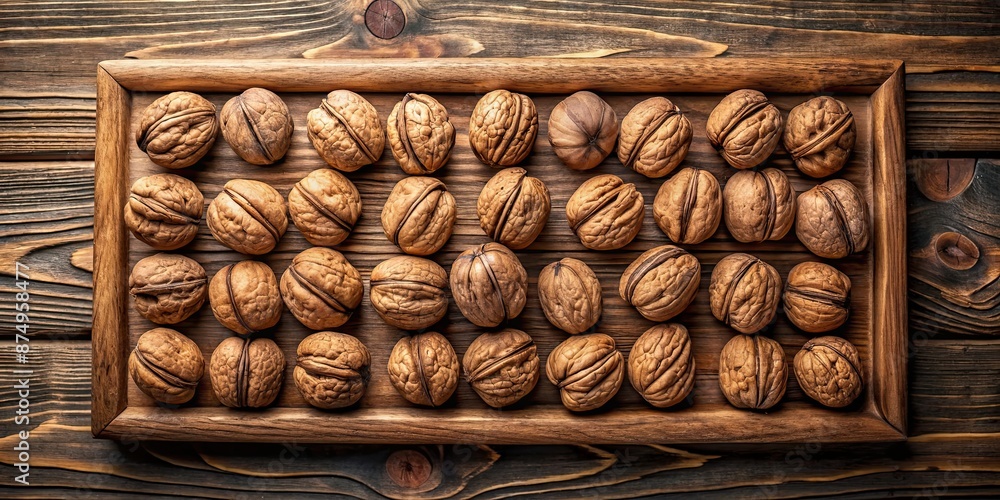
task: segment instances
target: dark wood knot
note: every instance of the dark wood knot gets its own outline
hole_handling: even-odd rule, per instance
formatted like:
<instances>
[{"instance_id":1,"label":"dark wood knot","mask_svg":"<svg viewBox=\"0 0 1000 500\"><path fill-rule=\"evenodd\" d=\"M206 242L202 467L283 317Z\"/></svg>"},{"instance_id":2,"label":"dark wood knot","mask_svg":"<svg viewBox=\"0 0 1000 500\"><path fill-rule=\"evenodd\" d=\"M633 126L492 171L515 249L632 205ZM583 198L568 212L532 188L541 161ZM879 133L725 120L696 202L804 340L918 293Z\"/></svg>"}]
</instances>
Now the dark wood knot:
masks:
<instances>
[{"instance_id":1,"label":"dark wood knot","mask_svg":"<svg viewBox=\"0 0 1000 500\"><path fill-rule=\"evenodd\" d=\"M917 188L929 199L938 202L948 201L962 193L972 182L976 168L976 161L972 159L928 159L914 161L914 171Z\"/></svg>"},{"instance_id":2,"label":"dark wood knot","mask_svg":"<svg viewBox=\"0 0 1000 500\"><path fill-rule=\"evenodd\" d=\"M371 33L375 36L382 39L390 39L399 35L402 31L405 24L405 16L400 6L392 0L376 0L367 7L365 14L365 20L366 26Z\"/></svg>"},{"instance_id":3,"label":"dark wood knot","mask_svg":"<svg viewBox=\"0 0 1000 500\"><path fill-rule=\"evenodd\" d=\"M980 250L974 242L965 236L955 232L945 232L936 236L933 243L936 254L939 260L948 267L955 270L966 270L971 268L977 263L980 256Z\"/></svg>"},{"instance_id":4,"label":"dark wood knot","mask_svg":"<svg viewBox=\"0 0 1000 500\"><path fill-rule=\"evenodd\" d=\"M394 483L403 488L416 488L427 482L432 472L432 465L427 456L417 450L407 449L394 452L387 458L386 465L387 474Z\"/></svg>"}]
</instances>

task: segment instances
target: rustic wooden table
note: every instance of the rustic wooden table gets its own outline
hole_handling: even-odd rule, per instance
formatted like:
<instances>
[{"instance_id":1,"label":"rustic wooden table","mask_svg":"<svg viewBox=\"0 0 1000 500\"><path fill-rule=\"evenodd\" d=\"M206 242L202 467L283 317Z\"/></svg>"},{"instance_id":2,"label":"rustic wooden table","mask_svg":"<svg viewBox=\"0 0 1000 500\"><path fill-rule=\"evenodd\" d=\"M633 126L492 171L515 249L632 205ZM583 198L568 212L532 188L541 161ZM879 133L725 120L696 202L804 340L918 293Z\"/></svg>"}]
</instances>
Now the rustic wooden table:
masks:
<instances>
[{"instance_id":1,"label":"rustic wooden table","mask_svg":"<svg viewBox=\"0 0 1000 500\"><path fill-rule=\"evenodd\" d=\"M463 3L399 1L400 13L373 17L371 29L365 25L366 0L341 2L227 2L64 2L0 4L0 271L0 414L0 496L114 498L136 492L173 496L222 497L316 496L333 493L352 497L507 497L517 495L627 497L665 494L787 497L821 495L996 496L1000 490L1000 176L1000 134L1000 11L994 1L953 1L903 5L817 2L804 5L773 1L744 5L719 2L528 2L516 5L475 0ZM614 57L619 55L709 57L768 56L838 56L903 59L906 64L906 134L909 175L909 441L874 445L554 446L334 446L118 442L92 439L90 428L90 349L94 123L96 62L117 58L377 57L532 56ZM19 365L15 350L15 262L31 267L30 424L17 426L13 419L20 401L12 374ZM14 489L21 429L30 431L30 489Z\"/></svg>"}]
</instances>

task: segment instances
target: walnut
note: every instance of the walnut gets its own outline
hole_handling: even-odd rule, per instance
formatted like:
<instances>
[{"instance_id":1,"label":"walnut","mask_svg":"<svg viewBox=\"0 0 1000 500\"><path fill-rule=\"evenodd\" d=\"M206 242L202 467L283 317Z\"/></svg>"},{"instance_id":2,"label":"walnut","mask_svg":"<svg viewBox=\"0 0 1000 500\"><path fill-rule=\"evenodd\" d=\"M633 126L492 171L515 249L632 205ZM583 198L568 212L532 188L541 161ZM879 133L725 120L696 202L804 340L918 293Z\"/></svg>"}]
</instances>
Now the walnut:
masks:
<instances>
[{"instance_id":1,"label":"walnut","mask_svg":"<svg viewBox=\"0 0 1000 500\"><path fill-rule=\"evenodd\" d=\"M595 176L584 182L574 193L566 204L566 215L570 227L579 238L584 247L595 250L614 250L624 247L633 240L641 228L644 216L644 203L642 195L632 183L626 183L619 177L609 174Z\"/></svg>"},{"instance_id":2,"label":"walnut","mask_svg":"<svg viewBox=\"0 0 1000 500\"><path fill-rule=\"evenodd\" d=\"M135 135L137 146L156 164L167 168L178 169L189 167L198 161L210 150L216 139L219 129L215 105L199 95L189 92L174 92L156 99L142 113Z\"/></svg>"},{"instance_id":3,"label":"walnut","mask_svg":"<svg viewBox=\"0 0 1000 500\"><path fill-rule=\"evenodd\" d=\"M618 149L618 157L622 164L647 177L656 178L668 175L685 159L692 141L693 133L691 125L688 119L674 103L664 97L653 97L636 104L622 120Z\"/></svg>"},{"instance_id":4,"label":"walnut","mask_svg":"<svg viewBox=\"0 0 1000 500\"><path fill-rule=\"evenodd\" d=\"M457 388L459 375L459 363L456 353L446 338L438 332L427 332L405 337L399 340L390 354L388 365L389 378L394 388L408 401L415 404L434 407L442 406L450 398Z\"/></svg>"},{"instance_id":5,"label":"walnut","mask_svg":"<svg viewBox=\"0 0 1000 500\"><path fill-rule=\"evenodd\" d=\"M292 374L296 387L302 396L310 405L323 409L331 409L348 407L356 403L364 395L370 375L371 356L368 350L363 343L353 336L336 332L324 331L310 335L301 341L297 349L297 362Z\"/></svg>"},{"instance_id":6,"label":"walnut","mask_svg":"<svg viewBox=\"0 0 1000 500\"><path fill-rule=\"evenodd\" d=\"M571 95L556 105L550 113L548 121L548 140L556 155L565 165L574 170L586 170L596 167L613 151L619 130L616 113L609 104L592 92L580 91Z\"/></svg>"},{"instance_id":7,"label":"walnut","mask_svg":"<svg viewBox=\"0 0 1000 500\"><path fill-rule=\"evenodd\" d=\"M434 177L408 177L399 181L394 187L384 205L381 215L382 226L385 236L407 254L425 256L437 252L451 237L457 214L455 198L447 189L444 183Z\"/></svg>"},{"instance_id":8,"label":"walnut","mask_svg":"<svg viewBox=\"0 0 1000 500\"><path fill-rule=\"evenodd\" d=\"M528 176L524 168L514 167L502 170L491 178L480 193L477 204L477 212L483 231L494 240L512 249L523 249L530 245L542 231L548 219L551 208L549 192L542 180Z\"/></svg>"},{"instance_id":9,"label":"walnut","mask_svg":"<svg viewBox=\"0 0 1000 500\"><path fill-rule=\"evenodd\" d=\"M447 314L448 300L445 290L448 285L448 277L446 272L439 264L427 259L409 256L396 256L380 263L371 271L369 298L375 310L386 323L395 327L407 330L418 330L427 328L440 321Z\"/></svg>"},{"instance_id":10,"label":"walnut","mask_svg":"<svg viewBox=\"0 0 1000 500\"><path fill-rule=\"evenodd\" d=\"M709 141L720 153L725 161L737 169L749 169L762 164L773 152L780 141L783 123L780 111L768 101L765 95L755 90L742 89L727 95L713 110L708 117L706 128Z\"/></svg>"},{"instance_id":11,"label":"walnut","mask_svg":"<svg viewBox=\"0 0 1000 500\"><path fill-rule=\"evenodd\" d=\"M832 97L820 96L809 100L793 108L788 116L783 138L784 146L801 172L812 177L826 177L839 171L846 163L854 146L856 138L855 118L846 104Z\"/></svg>"},{"instance_id":12,"label":"walnut","mask_svg":"<svg viewBox=\"0 0 1000 500\"><path fill-rule=\"evenodd\" d=\"M728 230L736 240L745 243L758 243L769 240L779 240L787 234L794 222L796 201L795 192L784 173L774 168L759 170L747 170L738 172L727 181L723 195L725 210L725 219Z\"/></svg>"},{"instance_id":13,"label":"walnut","mask_svg":"<svg viewBox=\"0 0 1000 500\"><path fill-rule=\"evenodd\" d=\"M781 279L775 268L754 256L743 253L734 253L723 258L716 265L712 273L709 291L712 314L717 318L741 333L755 333L767 327L775 317L781 293Z\"/></svg>"},{"instance_id":14,"label":"walnut","mask_svg":"<svg viewBox=\"0 0 1000 500\"><path fill-rule=\"evenodd\" d=\"M142 334L128 359L128 369L131 377L138 388L144 393L158 402L176 405L186 403L193 398L198 384L204 373L204 360L198 345L189 338L174 330L166 328L155 328Z\"/></svg>"},{"instance_id":15,"label":"walnut","mask_svg":"<svg viewBox=\"0 0 1000 500\"><path fill-rule=\"evenodd\" d=\"M695 381L695 358L688 331L684 326L676 323L655 325L644 332L636 341L628 357L628 375L633 388L651 405L658 408L666 408L679 404L687 398L693 389Z\"/></svg>"},{"instance_id":16,"label":"walnut","mask_svg":"<svg viewBox=\"0 0 1000 500\"><path fill-rule=\"evenodd\" d=\"M469 140L473 152L480 161L491 167L505 167L512 166L524 160L532 149L536 138L538 127L537 111L533 102L528 96L499 89L488 93L480 99L473 111L469 123Z\"/></svg>"},{"instance_id":17,"label":"walnut","mask_svg":"<svg viewBox=\"0 0 1000 500\"><path fill-rule=\"evenodd\" d=\"M450 120L446 108L431 96L424 94L407 93L401 101L396 104L388 118L387 127L390 151L404 172L411 175L428 174L440 169L448 160L455 141L455 129Z\"/></svg>"},{"instance_id":18,"label":"walnut","mask_svg":"<svg viewBox=\"0 0 1000 500\"><path fill-rule=\"evenodd\" d=\"M281 297L289 311L306 327L315 330L338 327L346 323L361 303L363 292L363 284L360 274L340 252L324 247L312 247L296 255L282 276L280 282Z\"/></svg>"},{"instance_id":19,"label":"walnut","mask_svg":"<svg viewBox=\"0 0 1000 500\"><path fill-rule=\"evenodd\" d=\"M736 335L725 345L720 355L719 366L719 383L723 394L734 407L758 410L766 410L777 404L785 395L787 380L787 370L784 351L777 341L758 335Z\"/></svg>"},{"instance_id":20,"label":"walnut","mask_svg":"<svg viewBox=\"0 0 1000 500\"><path fill-rule=\"evenodd\" d=\"M540 364L537 354L537 349L531 337L523 331L512 329L505 329L500 331L485 333L476 338L469 346L462 360L462 365L465 376L475 392L489 405L496 409L514 404L532 391L538 382L540 371Z\"/></svg>"},{"instance_id":21,"label":"walnut","mask_svg":"<svg viewBox=\"0 0 1000 500\"><path fill-rule=\"evenodd\" d=\"M844 324L848 318L851 281L847 276L832 266L816 262L803 262L792 268L788 275L783 296L783 301L785 314L794 325L808 333L818 333L832 330Z\"/></svg>"},{"instance_id":22,"label":"walnut","mask_svg":"<svg viewBox=\"0 0 1000 500\"><path fill-rule=\"evenodd\" d=\"M695 168L684 168L662 184L658 191L653 204L653 213L656 223L672 242L682 244L697 244L711 237L717 229L722 216L722 192L719 184L714 175L706 170Z\"/></svg>"},{"instance_id":23,"label":"walnut","mask_svg":"<svg viewBox=\"0 0 1000 500\"><path fill-rule=\"evenodd\" d=\"M862 392L864 385L859 354L855 346L843 338L832 336L824 336L809 340L796 355L793 362L795 375L800 387L806 395L827 407L840 408L850 405Z\"/></svg>"},{"instance_id":24,"label":"walnut","mask_svg":"<svg viewBox=\"0 0 1000 500\"><path fill-rule=\"evenodd\" d=\"M625 364L623 356L617 349L613 337L600 333L572 336L562 342L549 354L546 364L546 374L551 383L559 388L562 404L571 411L587 411L599 408L612 399L620 388L625 374Z\"/></svg>"},{"instance_id":25,"label":"walnut","mask_svg":"<svg viewBox=\"0 0 1000 500\"><path fill-rule=\"evenodd\" d=\"M247 162L256 165L271 165L283 158L290 146L294 126L292 118L286 105L280 97L268 90L261 88L249 88L239 95L230 99L223 107L221 114L222 134L234 152Z\"/></svg>"},{"instance_id":26,"label":"walnut","mask_svg":"<svg viewBox=\"0 0 1000 500\"><path fill-rule=\"evenodd\" d=\"M813 253L821 257L835 259L865 250L868 246L870 231L868 206L862 193L850 182L842 179L834 179L819 185L799 195L797 202L796 225L796 234L799 240Z\"/></svg>"},{"instance_id":27,"label":"walnut","mask_svg":"<svg viewBox=\"0 0 1000 500\"><path fill-rule=\"evenodd\" d=\"M286 230L288 223L286 215L287 206L283 197L271 186L262 182L251 180L235 179L227 182L224 188L209 206L207 213L207 224L213 236L222 244L238 252L251 255L262 255L272 251Z\"/></svg>"},{"instance_id":28,"label":"walnut","mask_svg":"<svg viewBox=\"0 0 1000 500\"><path fill-rule=\"evenodd\" d=\"M245 260L224 267L214 275L209 285L209 298L213 314L221 324L240 335L248 336L273 327L279 320L283 309L276 276L266 264L256 261Z\"/></svg>"},{"instance_id":29,"label":"walnut","mask_svg":"<svg viewBox=\"0 0 1000 500\"><path fill-rule=\"evenodd\" d=\"M135 264L129 277L129 292L132 297L135 309L146 319L159 324L175 324L185 320L200 309L206 300L208 289L207 275L203 267L195 261L187 257L175 254L161 253L141 259Z\"/></svg>"},{"instance_id":30,"label":"walnut","mask_svg":"<svg viewBox=\"0 0 1000 500\"><path fill-rule=\"evenodd\" d=\"M221 342L211 356L209 370L213 389L218 400L225 406L236 408L261 408L270 405L278 396L282 385L285 366L284 354L273 340L265 338L248 339L235 337L229 337Z\"/></svg>"},{"instance_id":31,"label":"walnut","mask_svg":"<svg viewBox=\"0 0 1000 500\"><path fill-rule=\"evenodd\" d=\"M527 287L527 274L514 252L501 245L493 242L469 248L457 257L452 266L450 276L452 295L462 314L472 323L482 327L495 327L508 320L516 318L522 311L526 303Z\"/></svg>"},{"instance_id":32,"label":"walnut","mask_svg":"<svg viewBox=\"0 0 1000 500\"><path fill-rule=\"evenodd\" d=\"M551 263L542 269L538 277L538 295L545 317L555 326L571 334L577 334L587 331L596 324L602 313L602 289L597 277L590 267L582 261L571 258L564 258L559 261Z\"/></svg>"},{"instance_id":33,"label":"walnut","mask_svg":"<svg viewBox=\"0 0 1000 500\"><path fill-rule=\"evenodd\" d=\"M288 209L293 223L311 244L319 246L334 246L344 241L352 231L362 212L362 200L360 194L354 184L342 174L337 171L325 168L321 168L313 171L293 186L288 195Z\"/></svg>"},{"instance_id":34,"label":"walnut","mask_svg":"<svg viewBox=\"0 0 1000 500\"><path fill-rule=\"evenodd\" d=\"M194 183L187 179L173 174L155 174L138 179L131 187L129 199L125 206L124 217L126 225L137 239L158 250L175 250L188 244L196 237L204 206L203 195Z\"/></svg>"},{"instance_id":35,"label":"walnut","mask_svg":"<svg viewBox=\"0 0 1000 500\"><path fill-rule=\"evenodd\" d=\"M353 92L346 90L335 90L327 95L318 108L311 110L307 116L308 137L322 159L333 168L346 172L353 172L364 166L375 163L381 157L385 144L385 134L378 113L368 100Z\"/></svg>"},{"instance_id":36,"label":"walnut","mask_svg":"<svg viewBox=\"0 0 1000 500\"><path fill-rule=\"evenodd\" d=\"M683 312L693 300L699 287L701 278L701 265L697 258L680 248L672 245L663 245L646 251L628 266L622 275L619 284L619 294L623 300L636 308L643 317L653 321L665 321Z\"/></svg>"}]
</instances>

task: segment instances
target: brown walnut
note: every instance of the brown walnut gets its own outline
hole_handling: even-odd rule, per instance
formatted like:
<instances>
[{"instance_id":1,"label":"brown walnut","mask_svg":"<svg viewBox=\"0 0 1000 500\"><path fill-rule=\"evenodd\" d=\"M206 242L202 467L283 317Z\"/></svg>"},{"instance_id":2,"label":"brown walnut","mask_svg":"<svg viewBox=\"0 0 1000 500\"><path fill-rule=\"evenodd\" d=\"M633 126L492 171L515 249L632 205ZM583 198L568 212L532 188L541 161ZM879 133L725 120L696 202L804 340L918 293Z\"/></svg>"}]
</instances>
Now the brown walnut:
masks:
<instances>
[{"instance_id":1,"label":"brown walnut","mask_svg":"<svg viewBox=\"0 0 1000 500\"><path fill-rule=\"evenodd\" d=\"M434 407L442 406L450 398L457 388L459 375L459 361L454 349L444 336L436 332L427 332L401 338L391 352L388 364L389 378L394 388L408 401L415 404Z\"/></svg>"},{"instance_id":2,"label":"brown walnut","mask_svg":"<svg viewBox=\"0 0 1000 500\"><path fill-rule=\"evenodd\" d=\"M182 404L191 400L204 373L204 360L201 351L195 342L175 330L164 328L155 328L142 334L129 357L128 368L131 377L138 388L144 393L158 402L169 404Z\"/></svg>"},{"instance_id":3,"label":"brown walnut","mask_svg":"<svg viewBox=\"0 0 1000 500\"><path fill-rule=\"evenodd\" d=\"M719 366L719 383L723 394L732 405L738 408L765 410L777 404L785 394L788 376L784 351L777 341L758 335L736 335L725 345L720 355Z\"/></svg>"},{"instance_id":4,"label":"brown walnut","mask_svg":"<svg viewBox=\"0 0 1000 500\"><path fill-rule=\"evenodd\" d=\"M472 323L482 327L494 327L521 314L526 302L527 288L527 273L517 257L513 252L502 245L493 242L469 248L460 254L453 263L450 275L450 284L453 297L463 315Z\"/></svg>"},{"instance_id":5,"label":"brown walnut","mask_svg":"<svg viewBox=\"0 0 1000 500\"><path fill-rule=\"evenodd\" d=\"M210 150L216 139L219 129L215 105L199 95L189 92L174 92L156 99L144 111L140 118L135 137L139 149L148 155L151 160L158 165L174 169L186 168L196 163Z\"/></svg>"},{"instance_id":6,"label":"brown walnut","mask_svg":"<svg viewBox=\"0 0 1000 500\"><path fill-rule=\"evenodd\" d=\"M584 247L594 250L614 250L624 247L633 240L640 230L644 217L644 203L642 195L632 183L626 183L619 177L609 174L595 176L584 182L574 193L566 204L566 215L570 227L579 238Z\"/></svg>"},{"instance_id":7,"label":"brown walnut","mask_svg":"<svg viewBox=\"0 0 1000 500\"><path fill-rule=\"evenodd\" d=\"M708 117L706 128L709 141L720 153L726 162L737 169L748 169L760 165L772 154L780 141L783 123L780 111L761 93L755 90L742 89L727 95L713 110Z\"/></svg>"},{"instance_id":8,"label":"brown walnut","mask_svg":"<svg viewBox=\"0 0 1000 500\"><path fill-rule=\"evenodd\" d=\"M232 148L243 160L255 165L271 165L283 158L290 146L294 126L292 118L286 105L282 99L271 91L261 88L251 88L232 98L223 106L220 117L223 136Z\"/></svg>"},{"instance_id":9,"label":"brown walnut","mask_svg":"<svg viewBox=\"0 0 1000 500\"><path fill-rule=\"evenodd\" d=\"M209 298L213 314L221 324L240 335L247 336L273 327L279 320L283 309L277 280L271 269L264 263L246 260L225 266L213 276L209 286Z\"/></svg>"},{"instance_id":10,"label":"brown walnut","mask_svg":"<svg viewBox=\"0 0 1000 500\"><path fill-rule=\"evenodd\" d=\"M864 386L860 356L855 346L843 338L832 336L824 336L809 340L796 355L793 362L795 375L800 387L811 398L827 407L840 408L850 405L861 393Z\"/></svg>"},{"instance_id":11,"label":"brown walnut","mask_svg":"<svg viewBox=\"0 0 1000 500\"><path fill-rule=\"evenodd\" d=\"M824 177L834 174L846 164L856 140L856 128L853 114L845 103L829 96L821 96L809 100L793 108L788 115L783 137L784 146L801 172L815 178Z\"/></svg>"},{"instance_id":12,"label":"brown walnut","mask_svg":"<svg viewBox=\"0 0 1000 500\"><path fill-rule=\"evenodd\" d=\"M651 405L658 408L666 408L679 404L687 398L693 389L695 381L695 359L688 330L682 325L675 323L656 325L648 329L637 339L628 356L628 375L633 388Z\"/></svg>"},{"instance_id":13,"label":"brown walnut","mask_svg":"<svg viewBox=\"0 0 1000 500\"><path fill-rule=\"evenodd\" d=\"M360 194L354 184L342 174L335 170L324 168L313 171L293 186L288 195L288 209L293 223L311 244L319 246L334 246L344 241L352 231L362 212L362 202Z\"/></svg>"},{"instance_id":14,"label":"brown walnut","mask_svg":"<svg viewBox=\"0 0 1000 500\"><path fill-rule=\"evenodd\" d=\"M796 236L812 252L821 257L834 259L841 258L865 250L868 246L870 234L868 206L862 193L850 182L842 179L834 179L819 185L799 195L797 202L796 225Z\"/></svg>"},{"instance_id":15,"label":"brown walnut","mask_svg":"<svg viewBox=\"0 0 1000 500\"><path fill-rule=\"evenodd\" d=\"M262 255L272 251L287 229L288 221L286 216L287 206L283 197L272 187L265 183L253 180L235 179L227 182L224 188L209 206L207 213L207 224L213 236L222 244L238 252L251 255Z\"/></svg>"},{"instance_id":16,"label":"brown walnut","mask_svg":"<svg viewBox=\"0 0 1000 500\"><path fill-rule=\"evenodd\" d=\"M381 215L382 226L385 236L407 254L423 256L433 254L443 247L451 236L457 215L457 208L454 196L448 191L444 183L434 177L406 177L395 185L384 205Z\"/></svg>"},{"instance_id":17,"label":"brown walnut","mask_svg":"<svg viewBox=\"0 0 1000 500\"><path fill-rule=\"evenodd\" d=\"M735 240L745 243L757 243L769 240L779 240L786 235L794 223L796 200L794 190L783 172L773 168L758 170L747 170L738 172L727 181L723 195L727 228Z\"/></svg>"},{"instance_id":18,"label":"brown walnut","mask_svg":"<svg viewBox=\"0 0 1000 500\"><path fill-rule=\"evenodd\" d=\"M574 170L586 170L596 167L613 151L619 130L616 113L609 104L592 92L580 91L571 95L556 105L550 113L548 123L548 140L558 158L567 166Z\"/></svg>"},{"instance_id":19,"label":"brown walnut","mask_svg":"<svg viewBox=\"0 0 1000 500\"><path fill-rule=\"evenodd\" d=\"M587 411L599 408L611 400L620 389L625 373L625 362L623 356L617 349L613 337L600 333L572 336L562 342L549 354L546 364L546 374L551 383L559 388L562 404L571 411Z\"/></svg>"},{"instance_id":20,"label":"brown walnut","mask_svg":"<svg viewBox=\"0 0 1000 500\"><path fill-rule=\"evenodd\" d=\"M664 97L653 97L636 104L622 120L618 149L618 157L622 164L647 177L656 178L668 175L685 159L692 141L693 133L691 125L688 119L674 103Z\"/></svg>"},{"instance_id":21,"label":"brown walnut","mask_svg":"<svg viewBox=\"0 0 1000 500\"><path fill-rule=\"evenodd\" d=\"M774 267L754 256L743 253L734 253L725 257L718 262L712 272L709 291L712 314L718 319L741 333L755 333L767 327L775 317L781 293L781 278Z\"/></svg>"},{"instance_id":22,"label":"brown walnut","mask_svg":"<svg viewBox=\"0 0 1000 500\"><path fill-rule=\"evenodd\" d=\"M816 262L803 262L792 268L787 277L783 300L785 314L794 325L808 333L818 333L830 331L844 324L848 318L851 281L847 276L832 266Z\"/></svg>"},{"instance_id":23,"label":"brown walnut","mask_svg":"<svg viewBox=\"0 0 1000 500\"><path fill-rule=\"evenodd\" d=\"M364 166L374 163L381 157L385 144L385 133L376 109L364 97L347 90L335 90L327 95L318 108L311 110L307 116L307 125L308 137L322 159L333 168L346 172L353 172Z\"/></svg>"},{"instance_id":24,"label":"brown walnut","mask_svg":"<svg viewBox=\"0 0 1000 500\"><path fill-rule=\"evenodd\" d=\"M475 392L489 405L495 408L505 407L515 403L531 392L537 384L540 373L540 364L535 343L527 333L514 329L505 329L500 331L484 333L475 339L469 346L463 357L462 365L465 376Z\"/></svg>"},{"instance_id":25,"label":"brown walnut","mask_svg":"<svg viewBox=\"0 0 1000 500\"><path fill-rule=\"evenodd\" d=\"M336 332L324 331L310 335L301 341L297 349L297 361L292 375L298 391L310 405L323 409L331 409L348 407L356 403L364 395L370 375L371 356L368 350L363 343L353 336Z\"/></svg>"},{"instance_id":26,"label":"brown walnut","mask_svg":"<svg viewBox=\"0 0 1000 500\"><path fill-rule=\"evenodd\" d=\"M188 318L202 307L208 295L208 282L205 270L199 263L187 257L175 254L161 253L141 259L135 264L129 277L129 292L133 299L134 308L144 317L157 324L176 324Z\"/></svg>"},{"instance_id":27,"label":"brown walnut","mask_svg":"<svg viewBox=\"0 0 1000 500\"><path fill-rule=\"evenodd\" d=\"M682 244L697 244L711 237L718 228L722 215L722 192L719 184L714 175L706 170L695 168L684 168L662 184L658 191L653 204L653 213L656 223L672 242Z\"/></svg>"},{"instance_id":28,"label":"brown walnut","mask_svg":"<svg viewBox=\"0 0 1000 500\"><path fill-rule=\"evenodd\" d=\"M218 400L227 407L240 408L261 408L270 405L279 395L283 380L285 365L284 354L273 340L265 338L248 339L235 337L229 337L221 342L211 356L209 370L213 389Z\"/></svg>"},{"instance_id":29,"label":"brown walnut","mask_svg":"<svg viewBox=\"0 0 1000 500\"><path fill-rule=\"evenodd\" d=\"M555 326L571 334L577 334L587 331L597 323L603 311L601 285L596 275L585 262L571 258L564 258L559 261L551 263L542 269L538 277L538 295L545 317Z\"/></svg>"},{"instance_id":30,"label":"brown walnut","mask_svg":"<svg viewBox=\"0 0 1000 500\"><path fill-rule=\"evenodd\" d=\"M397 256L381 262L371 270L369 298L375 310L384 321L392 326L406 330L420 330L431 326L443 319L447 312L449 302L445 290L448 286L448 277L446 271L439 265L431 260L410 256Z\"/></svg>"},{"instance_id":31,"label":"brown walnut","mask_svg":"<svg viewBox=\"0 0 1000 500\"><path fill-rule=\"evenodd\" d=\"M530 245L542 231L548 219L551 207L548 189L542 181L533 177L529 177L523 168L515 167L502 170L491 178L480 193L477 204L477 212L482 230L494 240L512 249L523 249Z\"/></svg>"},{"instance_id":32,"label":"brown walnut","mask_svg":"<svg viewBox=\"0 0 1000 500\"><path fill-rule=\"evenodd\" d=\"M281 295L288 310L306 327L315 330L339 327L348 321L361 302L363 293L363 284L360 274L340 252L324 247L312 247L296 255L282 276L280 282Z\"/></svg>"},{"instance_id":33,"label":"brown walnut","mask_svg":"<svg viewBox=\"0 0 1000 500\"><path fill-rule=\"evenodd\" d=\"M646 251L628 266L622 275L619 284L619 293L622 299L636 308L643 317L653 321L665 321L683 312L693 300L700 285L701 275L701 265L697 258L680 248L672 245L663 245Z\"/></svg>"},{"instance_id":34,"label":"brown walnut","mask_svg":"<svg viewBox=\"0 0 1000 500\"><path fill-rule=\"evenodd\" d=\"M488 93L480 99L473 111L469 123L469 140L473 152L480 161L491 167L509 167L521 162L528 156L534 144L538 129L538 117L534 103L528 96L499 89Z\"/></svg>"},{"instance_id":35,"label":"brown walnut","mask_svg":"<svg viewBox=\"0 0 1000 500\"><path fill-rule=\"evenodd\" d=\"M129 199L125 206L124 217L126 225L137 239L158 250L175 250L188 244L196 237L200 220L204 209L204 197L193 181L173 174L155 174L138 179L131 187Z\"/></svg>"},{"instance_id":36,"label":"brown walnut","mask_svg":"<svg viewBox=\"0 0 1000 500\"><path fill-rule=\"evenodd\" d=\"M407 93L401 101L395 105L388 118L387 129L390 150L403 171L411 175L429 174L443 167L448 160L455 141L455 129L450 120L446 108L431 96L425 94Z\"/></svg>"}]
</instances>

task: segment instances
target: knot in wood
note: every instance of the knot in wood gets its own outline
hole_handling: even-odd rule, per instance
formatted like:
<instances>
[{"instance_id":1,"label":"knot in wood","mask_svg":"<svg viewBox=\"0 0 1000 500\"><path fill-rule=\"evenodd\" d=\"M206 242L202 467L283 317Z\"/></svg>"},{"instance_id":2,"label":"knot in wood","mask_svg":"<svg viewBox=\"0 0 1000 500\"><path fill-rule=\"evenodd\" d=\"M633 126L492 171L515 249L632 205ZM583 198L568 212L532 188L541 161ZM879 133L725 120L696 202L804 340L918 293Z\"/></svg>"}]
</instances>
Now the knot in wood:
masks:
<instances>
[{"instance_id":1,"label":"knot in wood","mask_svg":"<svg viewBox=\"0 0 1000 500\"><path fill-rule=\"evenodd\" d=\"M949 231L939 234L934 240L934 249L939 260L946 266L955 270L967 270L973 267L977 263L980 256L980 250L976 244L967 237L958 233Z\"/></svg>"},{"instance_id":2,"label":"knot in wood","mask_svg":"<svg viewBox=\"0 0 1000 500\"><path fill-rule=\"evenodd\" d=\"M391 480L400 487L405 488L416 488L427 482L431 475L432 471L432 465L429 459L422 453L418 451L410 449L396 451L387 458L386 465L386 471Z\"/></svg>"},{"instance_id":3,"label":"knot in wood","mask_svg":"<svg viewBox=\"0 0 1000 500\"><path fill-rule=\"evenodd\" d=\"M365 24L369 31L375 36L382 39L392 39L400 34L405 24L405 16L400 6L392 0L376 0L367 7L365 14Z\"/></svg>"}]
</instances>

